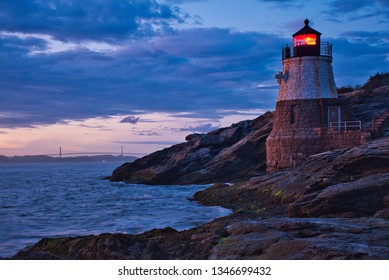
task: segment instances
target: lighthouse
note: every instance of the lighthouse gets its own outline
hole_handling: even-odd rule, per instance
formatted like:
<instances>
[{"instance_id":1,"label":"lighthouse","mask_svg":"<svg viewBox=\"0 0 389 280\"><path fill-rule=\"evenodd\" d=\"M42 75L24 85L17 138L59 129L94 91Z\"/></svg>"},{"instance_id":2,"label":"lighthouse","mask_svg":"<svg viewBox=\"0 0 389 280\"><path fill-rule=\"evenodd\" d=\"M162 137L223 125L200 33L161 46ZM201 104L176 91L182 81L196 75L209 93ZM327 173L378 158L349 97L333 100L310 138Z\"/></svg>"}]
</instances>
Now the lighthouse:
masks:
<instances>
[{"instance_id":1,"label":"lighthouse","mask_svg":"<svg viewBox=\"0 0 389 280\"><path fill-rule=\"evenodd\" d=\"M304 27L292 35L292 43L282 47L282 71L274 75L279 85L279 89L272 131L266 141L266 156L267 170L272 171L297 165L304 161L311 155L330 150L355 146L361 144L362 140L361 129L361 123L353 117L350 108L339 99L335 84L332 66L332 44L321 41L321 33L310 27L308 18L304 22Z\"/></svg>"}]
</instances>

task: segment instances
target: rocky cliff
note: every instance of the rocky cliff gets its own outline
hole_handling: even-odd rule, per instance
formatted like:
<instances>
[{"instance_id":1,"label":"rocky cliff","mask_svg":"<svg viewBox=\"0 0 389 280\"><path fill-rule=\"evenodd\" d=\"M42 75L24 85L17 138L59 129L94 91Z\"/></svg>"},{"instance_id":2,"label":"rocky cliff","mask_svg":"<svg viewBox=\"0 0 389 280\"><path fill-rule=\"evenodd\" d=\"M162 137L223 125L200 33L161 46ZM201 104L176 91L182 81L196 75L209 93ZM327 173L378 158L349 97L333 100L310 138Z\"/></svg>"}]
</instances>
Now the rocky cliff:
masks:
<instances>
[{"instance_id":1,"label":"rocky cliff","mask_svg":"<svg viewBox=\"0 0 389 280\"><path fill-rule=\"evenodd\" d=\"M242 181L258 175L265 174L266 168L266 153L265 141L272 129L273 119L273 113L269 112L255 119L243 121L226 128L222 128L205 134L191 134L186 137L186 142L153 153L130 163L126 163L115 170L109 179L116 181L125 181L130 183L159 184L193 184ZM366 90L362 89L351 92L343 93L340 97L346 105L348 113L356 115L356 119L361 120L364 131L370 131L374 123L379 117L389 111L389 84L375 89ZM389 115L375 129L374 135L381 137L389 133Z\"/></svg>"},{"instance_id":2,"label":"rocky cliff","mask_svg":"<svg viewBox=\"0 0 389 280\"><path fill-rule=\"evenodd\" d=\"M389 123L385 113L389 108L389 87L385 86L368 91L346 93L341 96L350 104L350 108L364 122L369 122L372 128L377 118L382 120L376 128L378 133L368 142L360 146L312 155L299 166L267 174L257 170L264 170L264 141L271 128L271 112L252 121L247 121L203 135L190 135L185 143L177 145L141 159L133 164L126 164L115 171L112 179L130 181L174 183L241 180L234 184L217 184L194 195L193 199L205 205L219 205L233 210L232 214L198 227L180 232L170 228L152 230L139 235L109 234L69 238L47 238L15 255L13 259L389 259L389 244L387 238L389 234L389 136L385 136ZM242 168L232 162L236 159L243 165L246 158L251 163ZM202 171L206 166L210 171ZM254 147L260 150L253 152ZM261 160L255 163L254 158ZM205 174L204 178L197 174Z\"/></svg>"},{"instance_id":3,"label":"rocky cliff","mask_svg":"<svg viewBox=\"0 0 389 280\"><path fill-rule=\"evenodd\" d=\"M161 150L139 159L131 163L127 163L121 166L114 171L110 179L114 181L125 181L131 183L157 184L194 184L220 182L227 182L247 179L253 176L265 173L266 168L265 141L272 128L272 118L273 114L269 112L253 120L243 121L226 128L222 128L205 134L191 134L186 137L186 142Z\"/></svg>"},{"instance_id":4,"label":"rocky cliff","mask_svg":"<svg viewBox=\"0 0 389 280\"><path fill-rule=\"evenodd\" d=\"M362 121L362 126L364 130L368 130L372 129L374 121L386 112L389 111L389 85L385 85L377 88L368 90L362 89L341 94L340 97L341 99L345 100L353 112L356 118ZM380 132L388 130L389 124L388 122L384 122L381 127L376 127Z\"/></svg>"}]
</instances>

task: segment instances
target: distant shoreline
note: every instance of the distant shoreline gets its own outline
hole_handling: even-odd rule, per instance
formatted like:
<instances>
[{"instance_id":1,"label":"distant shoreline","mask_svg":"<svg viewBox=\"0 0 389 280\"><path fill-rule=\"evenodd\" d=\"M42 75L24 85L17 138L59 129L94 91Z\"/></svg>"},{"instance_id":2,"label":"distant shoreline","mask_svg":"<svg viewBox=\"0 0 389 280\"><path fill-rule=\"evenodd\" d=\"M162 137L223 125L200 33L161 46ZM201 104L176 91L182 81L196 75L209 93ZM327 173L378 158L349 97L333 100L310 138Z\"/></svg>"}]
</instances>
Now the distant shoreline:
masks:
<instances>
[{"instance_id":1,"label":"distant shoreline","mask_svg":"<svg viewBox=\"0 0 389 280\"><path fill-rule=\"evenodd\" d=\"M30 163L65 163L88 162L131 162L138 158L131 156L120 156L106 155L88 156L66 157L56 157L41 155L28 156L30 155L24 156L18 156L8 157L0 155L0 164L7 164Z\"/></svg>"}]
</instances>

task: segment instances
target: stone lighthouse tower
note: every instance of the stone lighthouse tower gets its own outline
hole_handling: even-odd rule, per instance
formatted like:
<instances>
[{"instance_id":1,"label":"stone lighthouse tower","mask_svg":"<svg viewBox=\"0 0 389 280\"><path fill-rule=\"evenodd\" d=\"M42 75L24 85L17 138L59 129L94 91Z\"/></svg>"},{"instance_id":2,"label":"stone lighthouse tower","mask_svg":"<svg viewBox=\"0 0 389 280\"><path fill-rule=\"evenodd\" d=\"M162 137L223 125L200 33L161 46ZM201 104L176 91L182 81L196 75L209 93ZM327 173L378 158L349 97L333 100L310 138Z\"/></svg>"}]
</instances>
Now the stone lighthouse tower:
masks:
<instances>
[{"instance_id":1,"label":"stone lighthouse tower","mask_svg":"<svg viewBox=\"0 0 389 280\"><path fill-rule=\"evenodd\" d=\"M293 42L292 46L287 45L282 48L282 59L283 71L275 75L279 85L279 91L274 118L273 129L266 142L267 170L271 171L295 165L302 162L310 155L334 149L355 146L361 143L360 121L345 121L352 119L350 113L338 97L332 69L332 44L321 42L321 33L309 27L309 22L306 18L304 27L293 35Z\"/></svg>"}]
</instances>

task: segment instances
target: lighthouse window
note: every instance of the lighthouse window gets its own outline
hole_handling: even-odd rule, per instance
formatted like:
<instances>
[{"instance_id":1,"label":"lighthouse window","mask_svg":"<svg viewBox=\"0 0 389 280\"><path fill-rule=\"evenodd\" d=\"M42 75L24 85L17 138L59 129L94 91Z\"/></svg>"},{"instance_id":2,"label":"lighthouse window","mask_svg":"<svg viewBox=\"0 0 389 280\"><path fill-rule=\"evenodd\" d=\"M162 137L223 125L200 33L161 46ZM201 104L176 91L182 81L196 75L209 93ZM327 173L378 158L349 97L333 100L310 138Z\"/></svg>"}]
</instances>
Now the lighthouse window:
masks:
<instances>
[{"instance_id":1,"label":"lighthouse window","mask_svg":"<svg viewBox=\"0 0 389 280\"><path fill-rule=\"evenodd\" d=\"M294 124L296 121L296 105L291 105L291 109L290 120L290 124Z\"/></svg>"},{"instance_id":2,"label":"lighthouse window","mask_svg":"<svg viewBox=\"0 0 389 280\"><path fill-rule=\"evenodd\" d=\"M293 40L294 47L298 46L307 45L316 45L316 34L303 34L294 37Z\"/></svg>"},{"instance_id":3,"label":"lighthouse window","mask_svg":"<svg viewBox=\"0 0 389 280\"><path fill-rule=\"evenodd\" d=\"M329 106L328 109L328 126L331 127L336 127L340 128L341 122L341 107L339 106Z\"/></svg>"}]
</instances>

